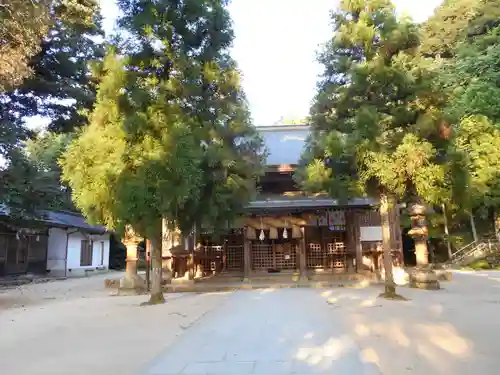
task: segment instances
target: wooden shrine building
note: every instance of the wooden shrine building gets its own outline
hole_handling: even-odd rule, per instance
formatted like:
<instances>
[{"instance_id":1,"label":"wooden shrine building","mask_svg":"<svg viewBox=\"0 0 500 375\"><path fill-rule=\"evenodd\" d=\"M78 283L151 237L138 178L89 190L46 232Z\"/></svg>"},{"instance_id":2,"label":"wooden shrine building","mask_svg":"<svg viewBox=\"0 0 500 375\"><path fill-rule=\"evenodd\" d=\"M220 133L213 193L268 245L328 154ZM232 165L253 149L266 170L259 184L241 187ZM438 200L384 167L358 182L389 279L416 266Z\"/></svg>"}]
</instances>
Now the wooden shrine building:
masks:
<instances>
[{"instance_id":1,"label":"wooden shrine building","mask_svg":"<svg viewBox=\"0 0 500 375\"><path fill-rule=\"evenodd\" d=\"M199 233L194 252L194 264L197 278L224 273L231 273L247 278L264 273L299 273L305 277L316 272L349 272L374 271L381 263L381 249L382 233L379 214L375 206L377 202L366 198L354 199L345 205L340 205L336 199L326 196L311 196L300 191L293 180L293 173L297 166L309 132L308 126L300 125L259 127L268 150L267 171L261 180L260 195L247 206L247 214L217 241L210 233ZM394 209L390 216L393 254L396 263L402 259L402 244L398 210ZM172 252L174 276L183 277L186 270L186 256L177 252Z\"/></svg>"}]
</instances>

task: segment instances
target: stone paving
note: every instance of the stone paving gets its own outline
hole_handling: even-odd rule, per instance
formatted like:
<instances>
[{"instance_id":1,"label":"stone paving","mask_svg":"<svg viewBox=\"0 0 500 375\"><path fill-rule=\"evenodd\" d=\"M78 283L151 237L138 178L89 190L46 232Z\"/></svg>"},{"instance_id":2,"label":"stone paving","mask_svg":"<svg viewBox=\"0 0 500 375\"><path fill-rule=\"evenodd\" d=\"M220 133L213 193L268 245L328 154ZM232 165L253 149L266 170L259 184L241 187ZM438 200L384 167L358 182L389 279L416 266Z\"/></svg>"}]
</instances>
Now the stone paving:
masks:
<instances>
[{"instance_id":1,"label":"stone paving","mask_svg":"<svg viewBox=\"0 0 500 375\"><path fill-rule=\"evenodd\" d=\"M218 310L212 312L180 338L177 343L156 359L141 375L171 375L175 374L190 375L235 375L254 374L258 375L291 374L336 374L375 375L380 373L372 364L363 362L360 350L349 335L341 321L332 319L331 309L326 300L319 292L308 289L265 289L234 293Z\"/></svg>"},{"instance_id":2,"label":"stone paving","mask_svg":"<svg viewBox=\"0 0 500 375\"><path fill-rule=\"evenodd\" d=\"M432 292L399 287L398 292L409 299L405 302L388 301L376 297L381 291L380 285L362 289L344 288L319 288L268 289L202 294L190 293L166 294L167 304L141 307L147 296L125 297L111 297L99 277L25 286L0 291L0 354L1 374L16 375L88 375L251 374L282 375L286 374L381 375L497 375L500 367L499 347L500 343L500 272L487 271L466 273L454 272L453 281L442 283L443 290Z\"/></svg>"}]
</instances>

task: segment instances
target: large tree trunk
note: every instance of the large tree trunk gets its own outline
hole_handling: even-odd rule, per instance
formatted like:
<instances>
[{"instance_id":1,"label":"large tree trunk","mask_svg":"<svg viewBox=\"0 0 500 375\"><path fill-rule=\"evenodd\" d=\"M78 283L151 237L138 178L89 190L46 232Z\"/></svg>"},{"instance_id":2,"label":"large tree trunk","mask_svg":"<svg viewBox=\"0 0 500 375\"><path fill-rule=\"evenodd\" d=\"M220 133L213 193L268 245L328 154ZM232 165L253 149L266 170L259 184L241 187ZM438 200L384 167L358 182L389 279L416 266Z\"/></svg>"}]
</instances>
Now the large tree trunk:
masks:
<instances>
[{"instance_id":1,"label":"large tree trunk","mask_svg":"<svg viewBox=\"0 0 500 375\"><path fill-rule=\"evenodd\" d=\"M150 237L152 270L151 271L151 288L149 304L160 304L166 302L163 295L162 284L162 229L161 220L159 220L157 225L152 228Z\"/></svg>"},{"instance_id":2,"label":"large tree trunk","mask_svg":"<svg viewBox=\"0 0 500 375\"><path fill-rule=\"evenodd\" d=\"M395 203L385 194L380 194L380 212L382 228L382 235L383 257L384 268L385 278L385 296L391 296L396 295L396 288L393 276L392 264L391 241L391 233L389 216L389 212L391 208L391 204Z\"/></svg>"}]
</instances>

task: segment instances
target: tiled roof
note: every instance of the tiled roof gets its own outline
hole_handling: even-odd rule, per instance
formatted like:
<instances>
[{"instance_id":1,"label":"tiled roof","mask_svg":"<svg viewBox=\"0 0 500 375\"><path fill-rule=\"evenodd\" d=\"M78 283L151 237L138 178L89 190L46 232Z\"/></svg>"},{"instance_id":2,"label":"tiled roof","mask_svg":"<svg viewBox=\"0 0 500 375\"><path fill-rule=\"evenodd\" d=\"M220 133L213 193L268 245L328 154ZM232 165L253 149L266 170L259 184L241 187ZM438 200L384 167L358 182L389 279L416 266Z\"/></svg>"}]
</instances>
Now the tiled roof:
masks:
<instances>
[{"instance_id":1,"label":"tiled roof","mask_svg":"<svg viewBox=\"0 0 500 375\"><path fill-rule=\"evenodd\" d=\"M42 221L50 225L51 224L56 226L69 227L75 228L90 232L102 233L106 232L106 228L102 226L98 225L91 225L86 222L84 217L80 215L75 213L56 211L44 211Z\"/></svg>"},{"instance_id":2,"label":"tiled roof","mask_svg":"<svg viewBox=\"0 0 500 375\"><path fill-rule=\"evenodd\" d=\"M43 210L37 212L34 216L26 217L25 221L36 221L51 227L73 228L92 233L103 233L108 230L103 226L97 225L92 225L86 222L85 218L81 214L65 211L53 211ZM0 204L0 217L9 217L10 211L6 206ZM22 219L17 219L18 221Z\"/></svg>"},{"instance_id":3,"label":"tiled roof","mask_svg":"<svg viewBox=\"0 0 500 375\"><path fill-rule=\"evenodd\" d=\"M324 196L290 196L277 195L273 196L260 196L255 200L248 203L247 208L249 211L267 209L273 210L286 209L306 209L304 208L314 209L334 207L363 207L373 205L377 203L375 200L367 198L355 198L350 200L345 204L341 204L338 200Z\"/></svg>"},{"instance_id":4,"label":"tiled roof","mask_svg":"<svg viewBox=\"0 0 500 375\"><path fill-rule=\"evenodd\" d=\"M306 140L309 134L309 127L306 125L280 125L276 126L262 126L257 128L262 136L266 147L269 154L266 163L268 165L297 165L304 149Z\"/></svg>"}]
</instances>

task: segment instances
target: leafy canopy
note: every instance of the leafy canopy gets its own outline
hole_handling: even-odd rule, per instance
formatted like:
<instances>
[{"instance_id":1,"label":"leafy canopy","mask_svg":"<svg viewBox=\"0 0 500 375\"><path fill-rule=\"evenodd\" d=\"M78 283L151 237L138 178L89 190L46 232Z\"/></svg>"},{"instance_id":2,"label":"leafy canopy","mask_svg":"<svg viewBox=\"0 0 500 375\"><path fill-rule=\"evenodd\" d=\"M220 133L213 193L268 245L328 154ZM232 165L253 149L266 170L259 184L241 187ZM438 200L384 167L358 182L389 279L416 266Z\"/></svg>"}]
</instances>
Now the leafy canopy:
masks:
<instances>
[{"instance_id":1,"label":"leafy canopy","mask_svg":"<svg viewBox=\"0 0 500 375\"><path fill-rule=\"evenodd\" d=\"M152 101L145 112L132 112L127 109L133 107L125 88L132 73L125 70L126 60L111 53L105 58L104 69L108 72L101 81L96 106L89 119L89 125L82 130L78 137L71 145L62 160L63 177L73 189L73 197L78 208L91 220L100 222L111 228L121 230L125 224L132 224L140 232L144 233L146 228L164 215L175 219L179 219L180 209L187 198L198 192L200 176L198 148L189 125L189 120L176 105L172 105L162 100L160 94L157 101ZM158 88L159 92L170 89L167 83Z\"/></svg>"},{"instance_id":2,"label":"leafy canopy","mask_svg":"<svg viewBox=\"0 0 500 375\"><path fill-rule=\"evenodd\" d=\"M71 147L63 159L63 173L73 190L76 203L86 215L115 229L128 222L144 233L159 219L163 217L186 233L192 230L194 225L207 222L216 227L222 227L239 213L253 193L262 162L261 141L252 125L245 97L240 86L239 73L228 52L233 36L225 1L146 2L131 0L119 1L123 14L118 23L127 36L116 41L121 58L112 53L106 59L101 71L101 80L97 104L89 119L90 123Z\"/></svg>"},{"instance_id":3,"label":"leafy canopy","mask_svg":"<svg viewBox=\"0 0 500 375\"><path fill-rule=\"evenodd\" d=\"M312 134L304 162L307 166L300 176L306 188L313 190L325 190L334 196L346 197L364 194L373 195L392 194L405 199L423 199L429 202L439 202L450 198L450 166L445 162L448 151L449 141L442 133L446 127L441 110L445 98L432 85L436 73L433 64L418 54L419 40L419 29L408 18L397 18L393 4L387 0L360 0L356 1L341 1L339 9L331 14L335 35L325 46L319 60L324 67L324 72L318 84L318 91L311 110Z\"/></svg>"},{"instance_id":4,"label":"leafy canopy","mask_svg":"<svg viewBox=\"0 0 500 375\"><path fill-rule=\"evenodd\" d=\"M0 93L9 91L21 84L24 79L32 73L29 63L29 59L39 51L42 38L46 34L49 19L49 15L47 11L48 0L35 1L17 0L11 0L7 2L0 4Z\"/></svg>"}]
</instances>

